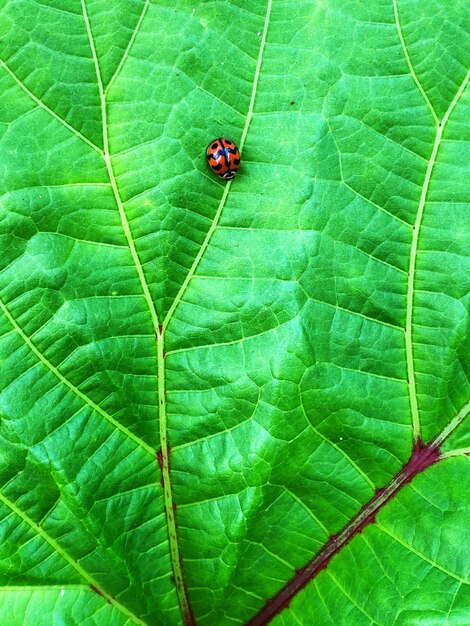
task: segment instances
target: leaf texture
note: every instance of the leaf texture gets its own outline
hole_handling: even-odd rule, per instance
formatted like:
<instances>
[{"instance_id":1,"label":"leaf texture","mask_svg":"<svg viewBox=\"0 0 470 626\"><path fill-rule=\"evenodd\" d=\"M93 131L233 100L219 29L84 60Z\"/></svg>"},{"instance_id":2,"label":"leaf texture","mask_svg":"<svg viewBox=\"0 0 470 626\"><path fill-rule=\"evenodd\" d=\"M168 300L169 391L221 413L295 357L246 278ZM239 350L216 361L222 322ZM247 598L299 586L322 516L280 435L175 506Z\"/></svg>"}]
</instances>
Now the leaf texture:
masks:
<instances>
[{"instance_id":1,"label":"leaf texture","mask_svg":"<svg viewBox=\"0 0 470 626\"><path fill-rule=\"evenodd\" d=\"M401 626L470 623L469 565L464 548L470 530L469 317L470 8L465 0L323 0L221 0L194 2L187 0L5 0L0 3L0 497L0 622L14 626L77 624L199 626L272 623L287 626ZM243 153L240 173L232 183L222 183L206 168L205 146L217 136L234 138Z\"/></svg>"}]
</instances>

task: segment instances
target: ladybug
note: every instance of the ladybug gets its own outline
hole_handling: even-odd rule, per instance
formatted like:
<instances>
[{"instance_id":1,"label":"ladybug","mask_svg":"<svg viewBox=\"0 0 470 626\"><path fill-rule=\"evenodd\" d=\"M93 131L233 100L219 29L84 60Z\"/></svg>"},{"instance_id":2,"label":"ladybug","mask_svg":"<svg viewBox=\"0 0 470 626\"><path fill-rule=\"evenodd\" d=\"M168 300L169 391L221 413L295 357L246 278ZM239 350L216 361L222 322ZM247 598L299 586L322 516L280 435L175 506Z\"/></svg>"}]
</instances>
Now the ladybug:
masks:
<instances>
[{"instance_id":1,"label":"ladybug","mask_svg":"<svg viewBox=\"0 0 470 626\"><path fill-rule=\"evenodd\" d=\"M240 153L238 148L234 142L226 138L217 138L212 141L207 148L206 155L209 165L213 172L221 178L225 180L233 180L239 168L240 162Z\"/></svg>"}]
</instances>

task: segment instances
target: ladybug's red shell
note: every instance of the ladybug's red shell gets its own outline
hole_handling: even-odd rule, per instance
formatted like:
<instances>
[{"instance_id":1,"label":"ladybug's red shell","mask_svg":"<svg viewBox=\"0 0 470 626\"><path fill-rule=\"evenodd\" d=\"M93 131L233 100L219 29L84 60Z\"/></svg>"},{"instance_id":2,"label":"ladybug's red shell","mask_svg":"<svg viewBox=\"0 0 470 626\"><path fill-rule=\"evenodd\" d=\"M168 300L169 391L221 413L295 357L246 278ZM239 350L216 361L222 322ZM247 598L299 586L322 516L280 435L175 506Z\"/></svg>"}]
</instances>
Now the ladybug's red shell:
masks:
<instances>
[{"instance_id":1,"label":"ladybug's red shell","mask_svg":"<svg viewBox=\"0 0 470 626\"><path fill-rule=\"evenodd\" d=\"M216 138L209 145L206 152L208 163L212 170L221 178L225 180L232 180L237 172L240 164L240 153L238 148L233 141L225 138Z\"/></svg>"}]
</instances>

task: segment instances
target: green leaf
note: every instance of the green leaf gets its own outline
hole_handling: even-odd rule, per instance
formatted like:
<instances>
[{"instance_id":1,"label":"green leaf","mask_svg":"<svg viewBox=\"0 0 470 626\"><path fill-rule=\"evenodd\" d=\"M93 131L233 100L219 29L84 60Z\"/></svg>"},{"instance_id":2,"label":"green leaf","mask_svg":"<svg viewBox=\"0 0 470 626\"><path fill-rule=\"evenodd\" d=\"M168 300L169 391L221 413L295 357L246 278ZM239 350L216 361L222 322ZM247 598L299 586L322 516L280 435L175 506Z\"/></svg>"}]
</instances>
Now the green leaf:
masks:
<instances>
[{"instance_id":1,"label":"green leaf","mask_svg":"<svg viewBox=\"0 0 470 626\"><path fill-rule=\"evenodd\" d=\"M99 625L229 626L237 624L397 626L470 623L469 569L465 546L470 538L469 306L470 8L466 0L295 0L214 0L2 0L0 12L0 623L10 626ZM235 139L243 155L235 181L224 184L205 165L205 148L215 136Z\"/></svg>"}]
</instances>

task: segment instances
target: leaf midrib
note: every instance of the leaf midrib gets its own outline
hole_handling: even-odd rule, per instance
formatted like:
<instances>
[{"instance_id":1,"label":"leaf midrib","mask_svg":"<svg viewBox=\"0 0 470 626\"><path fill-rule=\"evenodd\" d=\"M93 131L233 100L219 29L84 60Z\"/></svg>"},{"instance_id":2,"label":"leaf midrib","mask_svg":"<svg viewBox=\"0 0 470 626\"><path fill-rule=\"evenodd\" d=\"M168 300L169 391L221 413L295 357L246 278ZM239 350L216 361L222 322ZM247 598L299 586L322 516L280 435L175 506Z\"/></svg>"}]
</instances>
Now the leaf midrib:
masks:
<instances>
[{"instance_id":1,"label":"leaf midrib","mask_svg":"<svg viewBox=\"0 0 470 626\"><path fill-rule=\"evenodd\" d=\"M419 411L416 386L412 339L414 287L420 228L422 223L430 184L439 149L447 122L470 80L469 69L440 122L415 72L404 40L398 15L397 0L393 0L396 27L400 41L411 75L431 112L436 123L436 134L423 181L415 222L412 228L412 240L410 248L410 262L407 285L405 335L405 346L408 380L414 437L414 455L421 445ZM373 522L377 513L408 481L406 471L412 459L403 467L397 475L365 505L359 514L344 527L336 537L331 539L313 559L292 579L283 586L247 624L247 626L261 626L269 623L284 607L288 605L296 594L322 570L332 557L336 555L363 526ZM426 448L430 452L435 450L441 460L448 455L440 453L440 447L463 421L470 412L470 400L460 410ZM417 472L423 472L426 466ZM310 576L306 575L310 569Z\"/></svg>"},{"instance_id":2,"label":"leaf midrib","mask_svg":"<svg viewBox=\"0 0 470 626\"><path fill-rule=\"evenodd\" d=\"M165 377L165 331L174 313L180 304L218 225L233 181L226 184L217 210L205 238L191 267L161 325L134 241L114 172L109 146L106 97L107 92L104 88L93 36L86 6L86 0L81 0L84 19L95 69L100 100L102 123L103 145L103 155L124 231L152 321L157 344L157 371L159 427L161 462L165 509L171 558L175 580L175 585L184 622L189 626L194 623L182 569L182 562L178 542L170 473L170 452L167 437L167 423ZM268 0L263 30L254 77L250 101L239 146L242 151L253 114L272 6L272 0ZM124 54L127 59L132 44L143 21L147 7L147 2ZM121 61L107 88L107 90L125 63Z\"/></svg>"},{"instance_id":3,"label":"leaf midrib","mask_svg":"<svg viewBox=\"0 0 470 626\"><path fill-rule=\"evenodd\" d=\"M157 344L157 417L159 425L159 433L161 457L160 467L162 475L164 503L168 535L169 548L177 595L184 622L189 626L193 623L192 614L181 565L182 561L179 548L174 510L174 503L170 475L170 453L167 438L167 420L165 392L164 339L163 328L159 322L158 316L135 244L119 190L112 163L109 145L106 94L104 88L92 31L87 11L86 0L81 0L83 15L95 69L101 109L103 144L103 156L124 232L138 276L151 319ZM138 23L139 28L145 15L144 10ZM137 33L137 27L133 34L133 41ZM124 55L129 53L130 45Z\"/></svg>"}]
</instances>

